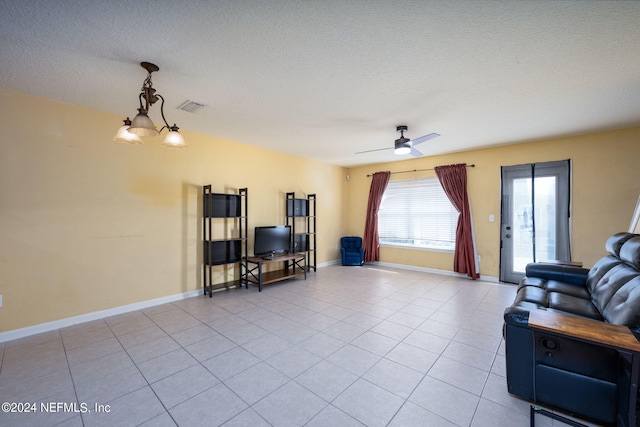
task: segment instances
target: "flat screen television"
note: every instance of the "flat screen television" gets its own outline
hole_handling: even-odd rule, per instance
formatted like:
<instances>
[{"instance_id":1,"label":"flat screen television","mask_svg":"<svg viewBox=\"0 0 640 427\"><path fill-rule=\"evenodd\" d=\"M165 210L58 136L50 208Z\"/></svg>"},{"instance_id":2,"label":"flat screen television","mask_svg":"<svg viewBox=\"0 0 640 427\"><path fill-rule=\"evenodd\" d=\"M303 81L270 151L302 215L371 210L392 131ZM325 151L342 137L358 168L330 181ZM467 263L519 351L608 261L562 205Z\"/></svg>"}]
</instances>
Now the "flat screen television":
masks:
<instances>
[{"instance_id":1,"label":"flat screen television","mask_svg":"<svg viewBox=\"0 0 640 427\"><path fill-rule=\"evenodd\" d=\"M255 256L261 256L259 257L270 256L290 252L291 240L291 226L263 226L255 227L254 252Z\"/></svg>"}]
</instances>

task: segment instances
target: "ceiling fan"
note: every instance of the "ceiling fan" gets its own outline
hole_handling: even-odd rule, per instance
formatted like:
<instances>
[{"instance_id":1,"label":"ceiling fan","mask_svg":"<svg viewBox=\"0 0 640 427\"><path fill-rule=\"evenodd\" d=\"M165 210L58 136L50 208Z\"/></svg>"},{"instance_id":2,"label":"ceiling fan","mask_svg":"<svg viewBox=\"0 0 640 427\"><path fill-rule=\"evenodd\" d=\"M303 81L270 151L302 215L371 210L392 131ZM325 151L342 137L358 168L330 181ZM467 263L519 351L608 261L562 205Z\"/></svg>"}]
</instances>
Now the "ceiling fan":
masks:
<instances>
[{"instance_id":1,"label":"ceiling fan","mask_svg":"<svg viewBox=\"0 0 640 427\"><path fill-rule=\"evenodd\" d=\"M419 157L424 154L415 148L416 145L440 136L438 133L431 133L412 140L404 137L404 132L409 128L405 125L397 125L396 131L401 133L401 137L395 140L394 153L398 155L406 154L410 154L415 157ZM377 151L387 150L392 148L383 148L379 149L369 150L354 153L359 154Z\"/></svg>"}]
</instances>

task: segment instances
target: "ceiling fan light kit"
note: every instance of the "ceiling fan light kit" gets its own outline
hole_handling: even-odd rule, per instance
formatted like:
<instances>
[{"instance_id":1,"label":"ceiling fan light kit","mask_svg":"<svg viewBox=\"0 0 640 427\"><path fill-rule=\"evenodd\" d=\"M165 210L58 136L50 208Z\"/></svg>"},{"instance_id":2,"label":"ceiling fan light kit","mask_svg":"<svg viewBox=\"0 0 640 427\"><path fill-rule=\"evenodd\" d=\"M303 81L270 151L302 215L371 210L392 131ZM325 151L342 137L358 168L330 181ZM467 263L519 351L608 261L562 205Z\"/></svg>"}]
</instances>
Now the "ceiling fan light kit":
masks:
<instances>
[{"instance_id":1,"label":"ceiling fan light kit","mask_svg":"<svg viewBox=\"0 0 640 427\"><path fill-rule=\"evenodd\" d=\"M407 130L408 126L404 125L397 126L397 131L401 132L401 137L395 140L394 154L399 155L410 154L412 146L409 139L404 137L403 132Z\"/></svg>"},{"instance_id":2,"label":"ceiling fan light kit","mask_svg":"<svg viewBox=\"0 0 640 427\"><path fill-rule=\"evenodd\" d=\"M165 129L170 130L161 145L177 148L186 148L186 142L178 130L179 129L177 125L170 126L167 121L164 115L164 98L154 89L151 77L153 72L160 71L157 65L147 62L143 62L140 64L147 72L147 76L143 83L139 97L139 103L138 114L131 121L128 116L124 121L124 124L118 130L113 139L118 142L122 142L134 144L143 144L141 137L148 136L157 136ZM164 125L158 132L153 122L148 115L150 107L159 100L162 101L160 105L160 110Z\"/></svg>"}]
</instances>

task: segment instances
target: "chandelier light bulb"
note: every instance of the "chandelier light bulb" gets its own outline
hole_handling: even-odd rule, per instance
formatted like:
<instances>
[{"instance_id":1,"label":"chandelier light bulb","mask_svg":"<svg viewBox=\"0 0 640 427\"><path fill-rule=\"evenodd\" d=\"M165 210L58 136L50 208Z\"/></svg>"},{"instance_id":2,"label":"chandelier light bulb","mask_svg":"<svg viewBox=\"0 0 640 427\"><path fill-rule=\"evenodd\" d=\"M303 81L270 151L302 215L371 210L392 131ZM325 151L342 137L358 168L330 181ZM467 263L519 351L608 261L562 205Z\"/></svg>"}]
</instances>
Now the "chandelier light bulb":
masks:
<instances>
[{"instance_id":1,"label":"chandelier light bulb","mask_svg":"<svg viewBox=\"0 0 640 427\"><path fill-rule=\"evenodd\" d=\"M175 124L169 128L170 130L162 143L162 145L175 148L186 148L187 146L185 141L182 135L178 132L178 128Z\"/></svg>"},{"instance_id":2,"label":"chandelier light bulb","mask_svg":"<svg viewBox=\"0 0 640 427\"><path fill-rule=\"evenodd\" d=\"M139 144L143 143L142 139L137 135L130 132L129 133L129 129L131 124L131 121L128 116L124 121L123 125L119 128L116 134L113 138L114 141L122 143Z\"/></svg>"},{"instance_id":3,"label":"chandelier light bulb","mask_svg":"<svg viewBox=\"0 0 640 427\"><path fill-rule=\"evenodd\" d=\"M156 136L160 133L156 129L154 124L147 114L146 110L140 107L138 115L134 118L130 127L129 132L139 136Z\"/></svg>"}]
</instances>

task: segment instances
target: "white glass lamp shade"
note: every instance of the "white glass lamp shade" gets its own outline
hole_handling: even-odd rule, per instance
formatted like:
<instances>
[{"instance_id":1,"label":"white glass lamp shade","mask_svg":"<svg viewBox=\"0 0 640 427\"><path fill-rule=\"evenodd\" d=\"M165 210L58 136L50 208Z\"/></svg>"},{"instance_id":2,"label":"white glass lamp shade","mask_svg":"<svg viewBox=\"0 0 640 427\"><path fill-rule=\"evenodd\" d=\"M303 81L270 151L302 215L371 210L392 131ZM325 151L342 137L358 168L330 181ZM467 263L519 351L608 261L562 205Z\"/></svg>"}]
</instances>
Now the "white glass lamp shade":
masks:
<instances>
[{"instance_id":1,"label":"white glass lamp shade","mask_svg":"<svg viewBox=\"0 0 640 427\"><path fill-rule=\"evenodd\" d=\"M408 142L406 143L400 144L396 144L394 152L396 155L400 155L407 154L411 152L411 147Z\"/></svg>"},{"instance_id":2,"label":"white glass lamp shade","mask_svg":"<svg viewBox=\"0 0 640 427\"><path fill-rule=\"evenodd\" d=\"M128 132L140 136L155 136L159 134L154 125L151 119L147 116L147 111L141 108L142 109L138 109L139 113L133 120L130 127L129 126Z\"/></svg>"},{"instance_id":3,"label":"white glass lamp shade","mask_svg":"<svg viewBox=\"0 0 640 427\"><path fill-rule=\"evenodd\" d=\"M124 120L124 124L118 130L116 134L113 138L113 140L122 143L138 144L142 144L143 142L139 136L129 132L129 128L131 124L131 122L128 117Z\"/></svg>"},{"instance_id":4,"label":"white glass lamp shade","mask_svg":"<svg viewBox=\"0 0 640 427\"><path fill-rule=\"evenodd\" d=\"M175 148L186 148L187 146L185 141L182 135L178 131L179 128L175 124L169 128L170 130L162 143L162 145Z\"/></svg>"}]
</instances>

